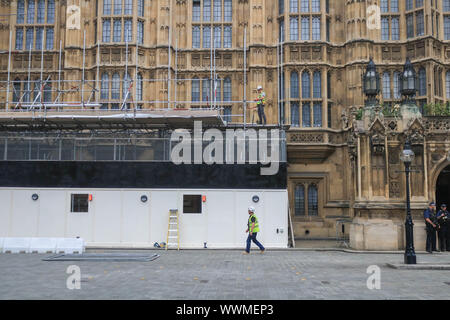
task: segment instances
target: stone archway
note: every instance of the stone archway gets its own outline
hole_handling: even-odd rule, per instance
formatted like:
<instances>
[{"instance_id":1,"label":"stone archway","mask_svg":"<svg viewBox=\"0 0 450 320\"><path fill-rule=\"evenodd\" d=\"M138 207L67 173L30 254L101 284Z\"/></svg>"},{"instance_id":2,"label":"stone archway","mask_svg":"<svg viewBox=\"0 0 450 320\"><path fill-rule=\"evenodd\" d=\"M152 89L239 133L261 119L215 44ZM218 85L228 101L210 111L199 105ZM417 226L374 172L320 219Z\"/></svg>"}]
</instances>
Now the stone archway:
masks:
<instances>
[{"instance_id":1,"label":"stone archway","mask_svg":"<svg viewBox=\"0 0 450 320\"><path fill-rule=\"evenodd\" d=\"M450 206L450 164L449 164L443 168L440 172L437 178L437 180L435 186L435 196L437 207L437 209L439 209L441 204L445 203Z\"/></svg>"}]
</instances>

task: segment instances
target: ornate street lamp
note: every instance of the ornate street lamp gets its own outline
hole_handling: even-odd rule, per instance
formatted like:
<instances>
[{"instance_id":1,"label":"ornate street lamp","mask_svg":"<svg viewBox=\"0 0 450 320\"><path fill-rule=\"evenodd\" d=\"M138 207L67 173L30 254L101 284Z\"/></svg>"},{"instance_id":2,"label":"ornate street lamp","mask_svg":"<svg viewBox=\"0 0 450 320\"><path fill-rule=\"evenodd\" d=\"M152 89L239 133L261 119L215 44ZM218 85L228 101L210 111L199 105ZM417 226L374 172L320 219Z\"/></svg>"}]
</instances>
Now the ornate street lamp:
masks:
<instances>
[{"instance_id":1,"label":"ornate street lamp","mask_svg":"<svg viewBox=\"0 0 450 320\"><path fill-rule=\"evenodd\" d=\"M409 184L410 166L414 159L415 155L411 147L409 139L407 139L405 143L404 148L400 156L401 161L405 164L406 182L406 217L405 226L406 244L404 256L404 264L416 264L416 257L414 248L413 235L413 224L411 215L410 200L410 188Z\"/></svg>"},{"instance_id":2,"label":"ornate street lamp","mask_svg":"<svg viewBox=\"0 0 450 320\"><path fill-rule=\"evenodd\" d=\"M415 97L417 90L418 92L417 85L417 78L416 73L412 64L408 57L404 66L404 70L400 77L400 92L405 98L404 102L408 104L415 104Z\"/></svg>"},{"instance_id":3,"label":"ornate street lamp","mask_svg":"<svg viewBox=\"0 0 450 320\"><path fill-rule=\"evenodd\" d=\"M378 101L377 96L380 92L380 77L377 71L376 72L376 67L374 62L371 57L365 73L363 76L363 93L367 96L366 105L372 107L378 105Z\"/></svg>"}]
</instances>

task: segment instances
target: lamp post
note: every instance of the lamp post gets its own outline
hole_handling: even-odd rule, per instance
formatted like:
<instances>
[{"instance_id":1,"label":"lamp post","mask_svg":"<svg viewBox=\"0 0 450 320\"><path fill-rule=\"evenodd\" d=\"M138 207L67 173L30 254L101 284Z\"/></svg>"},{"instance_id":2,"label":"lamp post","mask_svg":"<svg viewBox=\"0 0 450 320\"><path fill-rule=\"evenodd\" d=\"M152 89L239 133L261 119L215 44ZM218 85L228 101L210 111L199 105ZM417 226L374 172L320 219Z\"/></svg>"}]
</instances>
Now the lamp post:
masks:
<instances>
[{"instance_id":1,"label":"lamp post","mask_svg":"<svg viewBox=\"0 0 450 320\"><path fill-rule=\"evenodd\" d=\"M409 140L405 142L404 148L400 156L401 161L405 164L406 182L406 217L405 226L406 244L404 256L404 264L416 264L416 257L414 248L413 235L413 224L411 215L410 200L410 193L409 180L410 168L411 164L414 159L415 155L411 147Z\"/></svg>"},{"instance_id":2,"label":"lamp post","mask_svg":"<svg viewBox=\"0 0 450 320\"><path fill-rule=\"evenodd\" d=\"M378 101L377 96L380 91L380 77L377 71L376 72L376 67L374 62L371 57L369 63L367 66L366 71L363 76L363 91L367 98L365 102L366 107L373 107L378 105Z\"/></svg>"},{"instance_id":3,"label":"lamp post","mask_svg":"<svg viewBox=\"0 0 450 320\"><path fill-rule=\"evenodd\" d=\"M415 97L417 90L417 78L416 73L412 64L408 57L404 66L404 70L400 77L400 90L401 94L405 97L404 103L409 104L415 104Z\"/></svg>"}]
</instances>

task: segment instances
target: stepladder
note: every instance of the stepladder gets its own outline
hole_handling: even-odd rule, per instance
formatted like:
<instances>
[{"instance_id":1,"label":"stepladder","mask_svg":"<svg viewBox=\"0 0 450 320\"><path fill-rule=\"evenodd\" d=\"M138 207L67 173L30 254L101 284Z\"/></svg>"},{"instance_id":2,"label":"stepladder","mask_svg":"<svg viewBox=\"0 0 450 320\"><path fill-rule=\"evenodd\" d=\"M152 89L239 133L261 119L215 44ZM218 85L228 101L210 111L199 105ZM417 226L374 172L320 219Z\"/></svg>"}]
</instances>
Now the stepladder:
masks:
<instances>
[{"instance_id":1,"label":"stepladder","mask_svg":"<svg viewBox=\"0 0 450 320\"><path fill-rule=\"evenodd\" d=\"M178 251L180 247L179 234L179 218L178 209L170 209L169 212L168 226L167 239L166 246L166 250L171 249L175 249L175 247Z\"/></svg>"}]
</instances>

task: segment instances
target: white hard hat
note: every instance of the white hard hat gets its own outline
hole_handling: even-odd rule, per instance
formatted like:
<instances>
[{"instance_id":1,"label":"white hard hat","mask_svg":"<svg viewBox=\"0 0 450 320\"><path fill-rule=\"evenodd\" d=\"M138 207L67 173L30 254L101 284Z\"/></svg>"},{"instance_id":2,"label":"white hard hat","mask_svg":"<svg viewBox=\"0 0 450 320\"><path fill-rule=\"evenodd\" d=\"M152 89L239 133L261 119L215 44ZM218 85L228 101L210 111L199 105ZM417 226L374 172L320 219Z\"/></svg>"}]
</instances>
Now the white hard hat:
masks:
<instances>
[{"instance_id":1,"label":"white hard hat","mask_svg":"<svg viewBox=\"0 0 450 320\"><path fill-rule=\"evenodd\" d=\"M249 211L253 213L255 212L255 208L251 206L248 208L248 212Z\"/></svg>"},{"instance_id":2,"label":"white hard hat","mask_svg":"<svg viewBox=\"0 0 450 320\"><path fill-rule=\"evenodd\" d=\"M263 89L263 88L260 84L257 88L257 90Z\"/></svg>"}]
</instances>

